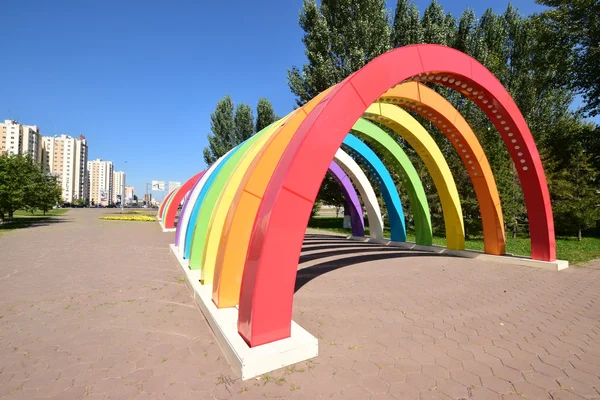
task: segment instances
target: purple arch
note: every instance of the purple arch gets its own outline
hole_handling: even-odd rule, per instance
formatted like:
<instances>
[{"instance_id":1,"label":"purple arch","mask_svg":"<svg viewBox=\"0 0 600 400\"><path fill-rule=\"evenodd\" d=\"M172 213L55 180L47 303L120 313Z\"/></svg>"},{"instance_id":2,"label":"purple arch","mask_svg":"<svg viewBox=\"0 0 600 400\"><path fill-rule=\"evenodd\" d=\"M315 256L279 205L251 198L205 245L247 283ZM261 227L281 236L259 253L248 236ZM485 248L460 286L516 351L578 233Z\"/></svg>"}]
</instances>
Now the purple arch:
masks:
<instances>
[{"instance_id":1,"label":"purple arch","mask_svg":"<svg viewBox=\"0 0 600 400\"><path fill-rule=\"evenodd\" d=\"M198 180L191 189L188 193L188 194L185 198L182 208L180 212L180 216L183 216L187 207L190 202L191 195L201 180L199 178ZM182 224L178 222L176 227L175 242L175 246L179 246L179 243L180 231L182 228L183 224ZM192 207L192 205L189 206Z\"/></svg>"},{"instance_id":2,"label":"purple arch","mask_svg":"<svg viewBox=\"0 0 600 400\"><path fill-rule=\"evenodd\" d=\"M352 232L353 236L364 236L365 232L363 212L362 211L362 207L355 189L350 180L344 171L336 162L332 161L329 168L329 172L339 185L345 198L346 207L348 208L351 218Z\"/></svg>"}]
</instances>

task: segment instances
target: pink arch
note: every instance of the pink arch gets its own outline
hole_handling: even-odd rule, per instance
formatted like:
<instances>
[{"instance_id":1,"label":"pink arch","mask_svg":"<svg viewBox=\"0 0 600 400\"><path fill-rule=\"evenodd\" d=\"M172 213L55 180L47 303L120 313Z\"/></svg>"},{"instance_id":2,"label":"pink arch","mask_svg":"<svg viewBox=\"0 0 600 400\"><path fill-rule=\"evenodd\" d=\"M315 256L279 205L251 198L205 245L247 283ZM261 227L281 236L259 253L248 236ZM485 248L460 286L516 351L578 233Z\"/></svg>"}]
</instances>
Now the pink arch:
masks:
<instances>
[{"instance_id":1,"label":"pink arch","mask_svg":"<svg viewBox=\"0 0 600 400\"><path fill-rule=\"evenodd\" d=\"M533 258L539 260L555 260L554 226L548 189L539 154L525 120L507 91L491 72L474 59L456 50L438 45L414 45L393 50L377 58L336 86L304 120L286 149L270 181L259 209L253 229L241 287L238 323L238 331L251 347L290 337L293 295L297 264L310 211L321 182L336 151L355 122L371 104L390 88L404 81L412 80L438 83L459 91L476 103L495 125L504 141L517 168L522 185L529 217Z\"/></svg>"},{"instance_id":2,"label":"pink arch","mask_svg":"<svg viewBox=\"0 0 600 400\"><path fill-rule=\"evenodd\" d=\"M165 212L165 217L163 218L164 224L164 228L169 229L175 228L175 217L180 204L184 198L204 173L204 170L191 178L187 181L179 188L175 192Z\"/></svg>"}]
</instances>

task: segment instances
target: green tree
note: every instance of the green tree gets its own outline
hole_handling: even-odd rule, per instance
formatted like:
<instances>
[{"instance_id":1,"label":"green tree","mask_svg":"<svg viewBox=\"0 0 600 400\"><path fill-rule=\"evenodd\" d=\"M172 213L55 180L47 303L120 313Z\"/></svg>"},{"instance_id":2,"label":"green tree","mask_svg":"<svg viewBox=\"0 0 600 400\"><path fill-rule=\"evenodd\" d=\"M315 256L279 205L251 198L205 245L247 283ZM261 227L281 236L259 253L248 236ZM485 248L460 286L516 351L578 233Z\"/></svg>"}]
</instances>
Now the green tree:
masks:
<instances>
[{"instance_id":1,"label":"green tree","mask_svg":"<svg viewBox=\"0 0 600 400\"><path fill-rule=\"evenodd\" d=\"M319 8L315 0L304 0L303 7L300 13L299 23L304 32L303 41L308 62L301 69L295 66L288 70L288 85L296 97L297 106L301 106L324 90L341 81L373 59L391 48L389 18L384 0L350 0L346 1L322 0Z\"/></svg>"},{"instance_id":2,"label":"green tree","mask_svg":"<svg viewBox=\"0 0 600 400\"><path fill-rule=\"evenodd\" d=\"M32 201L32 207L35 209L41 210L44 214L58 204L62 199L62 190L56 177L52 175L47 175L43 173L38 173L36 179L34 186L35 190ZM84 204L84 199L78 199L77 204Z\"/></svg>"},{"instance_id":3,"label":"green tree","mask_svg":"<svg viewBox=\"0 0 600 400\"><path fill-rule=\"evenodd\" d=\"M251 137L255 132L254 119L251 106L245 103L241 103L236 106L235 111L234 119L235 133L235 141L234 145L241 143Z\"/></svg>"},{"instance_id":4,"label":"green tree","mask_svg":"<svg viewBox=\"0 0 600 400\"><path fill-rule=\"evenodd\" d=\"M204 148L203 153L204 159L207 165L212 164L236 145L236 134L234 120L234 104L230 96L226 95L223 99L219 100L211 116L211 127L212 135L208 135L209 146Z\"/></svg>"},{"instance_id":5,"label":"green tree","mask_svg":"<svg viewBox=\"0 0 600 400\"><path fill-rule=\"evenodd\" d=\"M35 209L39 202L39 198L45 188L40 186L41 178L43 175L39 166L35 164L29 155L5 155L0 156L0 223L4 222L5 216L12 220L14 211Z\"/></svg>"},{"instance_id":6,"label":"green tree","mask_svg":"<svg viewBox=\"0 0 600 400\"><path fill-rule=\"evenodd\" d=\"M258 100L257 109L257 114L255 131L258 132L280 118L276 117L273 107L271 103L267 98L262 97Z\"/></svg>"},{"instance_id":7,"label":"green tree","mask_svg":"<svg viewBox=\"0 0 600 400\"><path fill-rule=\"evenodd\" d=\"M444 13L443 7L435 0L433 0L424 12L421 23L421 27L424 43L441 44L448 44L449 40L453 35L453 31L455 27L455 21L450 15L446 16Z\"/></svg>"},{"instance_id":8,"label":"green tree","mask_svg":"<svg viewBox=\"0 0 600 400\"><path fill-rule=\"evenodd\" d=\"M596 0L536 0L537 3L552 8L541 13L540 18L547 29L542 37L546 52L559 59L555 60L555 64L562 66L561 71L563 76L568 77L568 82L573 89L582 94L585 101L584 112L591 116L600 115L600 2Z\"/></svg>"},{"instance_id":9,"label":"green tree","mask_svg":"<svg viewBox=\"0 0 600 400\"><path fill-rule=\"evenodd\" d=\"M339 185L333 177L328 173L324 177L319 193L318 198L323 205L333 206L337 209L343 207L345 203L345 199Z\"/></svg>"},{"instance_id":10,"label":"green tree","mask_svg":"<svg viewBox=\"0 0 600 400\"><path fill-rule=\"evenodd\" d=\"M395 11L393 24L391 34L391 43L394 48L400 47L412 44L420 43L423 41L422 36L422 31L420 21L419 11L417 7L414 3L407 0L398 0Z\"/></svg>"},{"instance_id":11,"label":"green tree","mask_svg":"<svg viewBox=\"0 0 600 400\"><path fill-rule=\"evenodd\" d=\"M569 160L568 165L560 167L553 171L549 171L550 181L550 187L557 230L559 232L577 235L578 240L582 240L582 231L596 225L596 221L600 218L600 195L598 191L597 181L599 174L593 167L590 161L590 157L584 152L582 146L577 146L576 151Z\"/></svg>"}]
</instances>

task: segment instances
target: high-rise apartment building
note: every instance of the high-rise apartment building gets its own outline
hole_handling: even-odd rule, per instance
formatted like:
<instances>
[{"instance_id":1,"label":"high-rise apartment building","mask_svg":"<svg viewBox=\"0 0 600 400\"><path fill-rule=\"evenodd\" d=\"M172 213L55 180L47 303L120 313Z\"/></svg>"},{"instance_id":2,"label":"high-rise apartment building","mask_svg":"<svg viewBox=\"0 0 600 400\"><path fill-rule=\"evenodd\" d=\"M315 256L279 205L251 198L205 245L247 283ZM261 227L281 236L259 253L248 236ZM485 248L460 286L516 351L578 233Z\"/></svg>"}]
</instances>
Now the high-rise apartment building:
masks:
<instances>
[{"instance_id":1,"label":"high-rise apartment building","mask_svg":"<svg viewBox=\"0 0 600 400\"><path fill-rule=\"evenodd\" d=\"M125 197L125 183L126 177L125 172L121 171L113 171L113 189L112 191L113 195L112 199L113 203L120 203L124 201Z\"/></svg>"},{"instance_id":2,"label":"high-rise apartment building","mask_svg":"<svg viewBox=\"0 0 600 400\"><path fill-rule=\"evenodd\" d=\"M30 154L34 161L39 164L42 160L42 138L40 132L39 127L35 126L23 125L17 121L11 120L6 120L0 123L0 154L8 153L9 154Z\"/></svg>"},{"instance_id":3,"label":"high-rise apartment building","mask_svg":"<svg viewBox=\"0 0 600 400\"><path fill-rule=\"evenodd\" d=\"M89 194L90 204L106 206L109 205L113 198L113 165L112 161L104 161L98 158L98 159L88 162L89 186Z\"/></svg>"},{"instance_id":4,"label":"high-rise apartment building","mask_svg":"<svg viewBox=\"0 0 600 400\"><path fill-rule=\"evenodd\" d=\"M88 174L87 170L88 160L88 147L86 138L81 134L77 139L65 134L59 136L47 137L42 137L43 148L41 160L43 168L57 177L62 189L62 197L65 202L72 202L80 199L84 200L88 199Z\"/></svg>"}]
</instances>

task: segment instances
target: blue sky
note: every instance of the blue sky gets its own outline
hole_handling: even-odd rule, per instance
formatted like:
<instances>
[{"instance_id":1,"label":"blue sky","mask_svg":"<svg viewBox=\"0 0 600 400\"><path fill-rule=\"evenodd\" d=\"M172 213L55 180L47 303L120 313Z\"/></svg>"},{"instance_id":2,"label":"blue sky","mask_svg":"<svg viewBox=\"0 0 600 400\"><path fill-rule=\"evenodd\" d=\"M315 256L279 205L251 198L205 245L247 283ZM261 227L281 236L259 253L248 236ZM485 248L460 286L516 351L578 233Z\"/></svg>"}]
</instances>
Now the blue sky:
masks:
<instances>
[{"instance_id":1,"label":"blue sky","mask_svg":"<svg viewBox=\"0 0 600 400\"><path fill-rule=\"evenodd\" d=\"M168 2L133 0L82 1L78 0L19 0L3 2L0 47L4 50L0 79L3 94L0 98L0 119L18 119L21 123L39 125L44 135L62 134L85 135L89 142L89 159L100 158L113 161L116 169L125 170L128 184L134 186L139 197L145 192L145 183L151 180L184 181L204 167L202 152L210 126L209 116L218 100L229 93L236 102L246 102L255 107L258 97L270 98L278 115L285 115L293 108L294 99L287 86L286 70L293 65L301 65L305 59L298 16L302 0L213 1L177 0ZM501 13L508 1L440 1L446 10L458 16L467 5L479 16L488 6ZM512 3L525 15L542 9L531 0L519 0ZM430 2L418 0L421 13ZM387 1L392 13L396 2Z\"/></svg>"}]
</instances>

